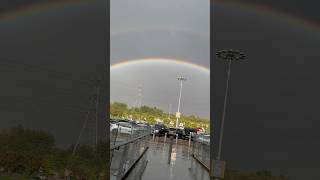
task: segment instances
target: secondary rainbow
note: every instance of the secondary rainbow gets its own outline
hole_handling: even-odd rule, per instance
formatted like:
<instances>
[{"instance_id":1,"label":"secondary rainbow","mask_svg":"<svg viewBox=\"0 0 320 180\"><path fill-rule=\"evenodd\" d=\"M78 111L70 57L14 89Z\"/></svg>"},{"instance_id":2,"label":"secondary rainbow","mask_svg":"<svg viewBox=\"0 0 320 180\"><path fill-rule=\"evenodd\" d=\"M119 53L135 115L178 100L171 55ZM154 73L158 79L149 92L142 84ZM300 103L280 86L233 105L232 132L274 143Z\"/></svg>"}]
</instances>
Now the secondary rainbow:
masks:
<instances>
[{"instance_id":1,"label":"secondary rainbow","mask_svg":"<svg viewBox=\"0 0 320 180\"><path fill-rule=\"evenodd\" d=\"M110 70L116 70L122 68L129 67L129 66L131 67L135 65L140 65L149 63L156 64L171 64L180 65L188 67L199 70L200 71L205 73L210 74L210 69L204 66L199 65L194 63L189 62L175 59L159 58L145 58L145 59L127 60L119 63L113 64L110 66Z\"/></svg>"},{"instance_id":2,"label":"secondary rainbow","mask_svg":"<svg viewBox=\"0 0 320 180\"><path fill-rule=\"evenodd\" d=\"M58 13L63 11L67 6L82 5L85 3L89 3L91 1L89 0L44 0L39 2L33 3L29 3L23 2L18 6L7 11L1 12L0 15L0 20L13 20L20 17L25 17L32 16L45 13L50 12Z\"/></svg>"},{"instance_id":3,"label":"secondary rainbow","mask_svg":"<svg viewBox=\"0 0 320 180\"><path fill-rule=\"evenodd\" d=\"M316 31L318 34L320 31L320 24L317 22L309 19L300 15L298 16L284 11L280 11L280 10L273 7L265 4L261 4L245 2L241 2L234 0L213 0L213 4L219 5L228 8L232 8L242 12L249 12L254 13L262 17L268 17L277 21L283 21L292 26L301 28L305 31Z\"/></svg>"},{"instance_id":4,"label":"secondary rainbow","mask_svg":"<svg viewBox=\"0 0 320 180\"><path fill-rule=\"evenodd\" d=\"M238 2L234 0L210 0L213 6L217 5L221 5L230 8L235 7L233 8L239 9L243 12L249 11L254 13L259 14L265 17L270 17L275 20L282 20L295 27L299 27L307 31L316 31L318 34L320 31L320 24L305 17L299 16L278 10L270 6L259 4L254 4L247 2ZM35 3L22 3L22 5L5 12L0 13L0 20L8 19L9 20L13 20L19 17L21 17L49 12L62 12L67 5L76 5L80 4L84 2L91 3L96 1L94 0L45 0Z\"/></svg>"},{"instance_id":5,"label":"secondary rainbow","mask_svg":"<svg viewBox=\"0 0 320 180\"><path fill-rule=\"evenodd\" d=\"M113 32L111 28L110 36L113 37L115 37L120 36L124 34L134 33L151 31L162 32L178 33L182 33L190 35L204 39L209 39L210 37L209 33L203 32L198 32L191 29L185 28L175 28L169 27L171 28L166 28L161 26L157 27L157 26L150 27L134 27L126 28L124 31L123 29L113 30Z\"/></svg>"}]
</instances>

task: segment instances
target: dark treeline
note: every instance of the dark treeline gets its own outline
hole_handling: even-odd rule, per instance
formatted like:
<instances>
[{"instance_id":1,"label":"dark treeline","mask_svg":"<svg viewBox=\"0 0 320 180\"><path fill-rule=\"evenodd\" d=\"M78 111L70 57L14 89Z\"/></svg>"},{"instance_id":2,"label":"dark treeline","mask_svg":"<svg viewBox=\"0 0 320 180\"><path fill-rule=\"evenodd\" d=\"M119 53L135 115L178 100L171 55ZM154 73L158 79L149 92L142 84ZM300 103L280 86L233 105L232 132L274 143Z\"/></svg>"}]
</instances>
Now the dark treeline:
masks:
<instances>
[{"instance_id":1,"label":"dark treeline","mask_svg":"<svg viewBox=\"0 0 320 180\"><path fill-rule=\"evenodd\" d=\"M97 179L98 175L101 179L105 179L108 168L107 163L107 145L102 142L98 143L95 147L87 145L79 145L76 152L72 155L74 145L73 145L66 149L61 149L56 146L54 137L47 132L28 129L19 126L13 128L0 130L0 179L29 179L32 177L41 175L48 177L64 178L68 176L78 179Z\"/></svg>"}]
</instances>

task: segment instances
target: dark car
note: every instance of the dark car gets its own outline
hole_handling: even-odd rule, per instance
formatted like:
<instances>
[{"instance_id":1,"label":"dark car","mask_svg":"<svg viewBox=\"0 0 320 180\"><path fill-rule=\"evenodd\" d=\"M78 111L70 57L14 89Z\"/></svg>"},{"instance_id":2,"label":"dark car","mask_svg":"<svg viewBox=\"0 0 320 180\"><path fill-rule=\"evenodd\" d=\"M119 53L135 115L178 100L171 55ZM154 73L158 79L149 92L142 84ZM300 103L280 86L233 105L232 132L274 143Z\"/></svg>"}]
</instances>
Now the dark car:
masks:
<instances>
[{"instance_id":1,"label":"dark car","mask_svg":"<svg viewBox=\"0 0 320 180\"><path fill-rule=\"evenodd\" d=\"M185 129L177 129L177 132L178 138L183 139L188 139L188 136L186 134Z\"/></svg>"},{"instance_id":2,"label":"dark car","mask_svg":"<svg viewBox=\"0 0 320 180\"><path fill-rule=\"evenodd\" d=\"M168 133L169 138L170 136L174 136L175 138L177 131L176 133L176 128L169 128Z\"/></svg>"},{"instance_id":3,"label":"dark car","mask_svg":"<svg viewBox=\"0 0 320 180\"><path fill-rule=\"evenodd\" d=\"M168 132L168 131L165 125L161 124L156 124L154 127L154 129L155 135L160 136L166 135L164 134Z\"/></svg>"},{"instance_id":4,"label":"dark car","mask_svg":"<svg viewBox=\"0 0 320 180\"><path fill-rule=\"evenodd\" d=\"M185 128L185 133L188 138L190 137L191 134L191 138L192 140L197 132L195 128Z\"/></svg>"}]
</instances>

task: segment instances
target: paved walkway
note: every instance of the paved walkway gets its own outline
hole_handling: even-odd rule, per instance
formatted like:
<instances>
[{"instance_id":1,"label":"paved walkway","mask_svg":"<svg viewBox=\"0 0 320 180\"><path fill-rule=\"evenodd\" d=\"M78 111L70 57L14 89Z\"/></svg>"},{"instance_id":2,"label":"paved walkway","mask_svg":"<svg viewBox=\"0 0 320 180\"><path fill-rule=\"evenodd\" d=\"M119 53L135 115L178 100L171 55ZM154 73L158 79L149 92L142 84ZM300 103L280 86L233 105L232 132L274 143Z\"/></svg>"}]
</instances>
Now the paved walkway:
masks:
<instances>
[{"instance_id":1,"label":"paved walkway","mask_svg":"<svg viewBox=\"0 0 320 180\"><path fill-rule=\"evenodd\" d=\"M181 143L175 144L175 140L173 141L171 157L171 161L168 165L169 153L169 139L165 140L168 142L164 143L160 138L153 141L151 139L149 149L147 153L148 164L142 176L142 180L209 180L209 176L202 166L199 165L191 156L191 150L186 143Z\"/></svg>"}]
</instances>

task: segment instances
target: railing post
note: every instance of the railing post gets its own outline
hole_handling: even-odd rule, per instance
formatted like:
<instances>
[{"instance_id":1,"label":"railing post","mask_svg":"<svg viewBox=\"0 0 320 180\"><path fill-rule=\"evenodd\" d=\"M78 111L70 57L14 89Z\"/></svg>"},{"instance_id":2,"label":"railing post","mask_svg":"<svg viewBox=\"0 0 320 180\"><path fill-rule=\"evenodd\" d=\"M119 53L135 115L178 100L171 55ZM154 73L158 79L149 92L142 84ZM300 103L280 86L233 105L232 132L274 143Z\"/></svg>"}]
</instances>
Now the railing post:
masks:
<instances>
[{"instance_id":1,"label":"railing post","mask_svg":"<svg viewBox=\"0 0 320 180\"><path fill-rule=\"evenodd\" d=\"M194 138L192 145L193 143L192 148L192 155L194 155L195 144L195 140Z\"/></svg>"},{"instance_id":2,"label":"railing post","mask_svg":"<svg viewBox=\"0 0 320 180\"><path fill-rule=\"evenodd\" d=\"M171 161L172 147L173 142L173 138L171 135L170 140L169 150L168 159L168 163L169 165Z\"/></svg>"},{"instance_id":3,"label":"railing post","mask_svg":"<svg viewBox=\"0 0 320 180\"><path fill-rule=\"evenodd\" d=\"M178 134L176 134L176 145L178 141Z\"/></svg>"},{"instance_id":4,"label":"railing post","mask_svg":"<svg viewBox=\"0 0 320 180\"><path fill-rule=\"evenodd\" d=\"M130 137L132 140L133 136L133 123L131 123L131 137Z\"/></svg>"},{"instance_id":5,"label":"railing post","mask_svg":"<svg viewBox=\"0 0 320 180\"><path fill-rule=\"evenodd\" d=\"M116 134L114 141L114 146L118 137L119 131L120 126L118 122L118 126Z\"/></svg>"},{"instance_id":6,"label":"railing post","mask_svg":"<svg viewBox=\"0 0 320 180\"><path fill-rule=\"evenodd\" d=\"M167 133L165 133L164 142L165 144L166 141Z\"/></svg>"},{"instance_id":7,"label":"railing post","mask_svg":"<svg viewBox=\"0 0 320 180\"><path fill-rule=\"evenodd\" d=\"M153 142L155 139L155 130L153 130Z\"/></svg>"}]
</instances>

